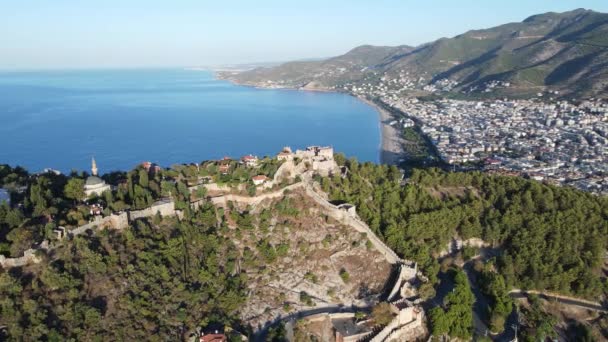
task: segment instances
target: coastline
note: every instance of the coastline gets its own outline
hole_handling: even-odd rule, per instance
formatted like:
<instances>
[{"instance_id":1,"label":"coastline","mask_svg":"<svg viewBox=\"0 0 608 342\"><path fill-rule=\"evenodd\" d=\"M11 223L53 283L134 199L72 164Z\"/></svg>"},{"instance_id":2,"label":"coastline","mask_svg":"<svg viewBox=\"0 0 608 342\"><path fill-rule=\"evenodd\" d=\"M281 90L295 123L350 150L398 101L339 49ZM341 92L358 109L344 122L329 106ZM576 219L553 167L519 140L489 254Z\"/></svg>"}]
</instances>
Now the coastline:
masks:
<instances>
[{"instance_id":1,"label":"coastline","mask_svg":"<svg viewBox=\"0 0 608 342\"><path fill-rule=\"evenodd\" d=\"M392 114L366 98L348 93L342 93L352 96L376 110L378 114L380 133L381 131L381 140L378 147L379 155L379 160L381 164L394 165L399 165L399 161L404 158L405 152L403 148L403 143L400 132L394 127L388 124L395 119ZM227 81L235 85L255 88L260 89L286 90L295 91L306 91L330 93L340 93L333 90L318 88L310 88L268 87L250 84L241 84L233 80L219 77L215 72L215 78Z\"/></svg>"},{"instance_id":2,"label":"coastline","mask_svg":"<svg viewBox=\"0 0 608 342\"><path fill-rule=\"evenodd\" d=\"M400 132L394 127L388 124L395 119L390 113L373 102L361 96L356 96L356 98L375 109L378 113L379 119L379 123L381 130L380 161L382 164L393 165L399 165L400 160L403 159L404 155L403 143Z\"/></svg>"}]
</instances>

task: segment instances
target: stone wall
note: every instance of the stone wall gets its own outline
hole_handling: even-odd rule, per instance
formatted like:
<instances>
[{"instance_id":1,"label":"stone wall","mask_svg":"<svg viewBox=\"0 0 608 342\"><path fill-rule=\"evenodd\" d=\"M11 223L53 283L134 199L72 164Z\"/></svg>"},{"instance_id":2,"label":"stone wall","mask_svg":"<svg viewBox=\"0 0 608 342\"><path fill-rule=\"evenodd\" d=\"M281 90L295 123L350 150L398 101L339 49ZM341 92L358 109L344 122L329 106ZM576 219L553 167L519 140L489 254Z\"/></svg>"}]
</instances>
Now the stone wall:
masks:
<instances>
[{"instance_id":1,"label":"stone wall","mask_svg":"<svg viewBox=\"0 0 608 342\"><path fill-rule=\"evenodd\" d=\"M253 197L231 194L209 198L213 205L220 207L226 207L230 201L246 205L256 205L265 200L283 197L286 190L293 190L304 187L308 196L310 197L325 210L328 215L337 221L354 228L358 231L365 234L375 248L392 264L404 262L395 253L378 238L364 222L359 219L355 212L351 208L343 206L341 208L332 204L320 195L309 185L304 182L299 182L274 192L268 193Z\"/></svg>"},{"instance_id":2,"label":"stone wall","mask_svg":"<svg viewBox=\"0 0 608 342\"><path fill-rule=\"evenodd\" d=\"M248 196L244 196L235 194L228 194L210 198L213 205L221 207L226 207L228 202L235 202L240 204L249 205L256 205L260 203L265 200L270 199L280 198L284 196L286 191L291 191L300 188L304 186L304 182L299 182L273 192L271 192L252 197Z\"/></svg>"},{"instance_id":3,"label":"stone wall","mask_svg":"<svg viewBox=\"0 0 608 342\"><path fill-rule=\"evenodd\" d=\"M281 165L275 173L272 183L275 184L280 184L282 180L287 180L295 178L296 172L296 166L294 162L295 161L289 160L281 164Z\"/></svg>"},{"instance_id":4,"label":"stone wall","mask_svg":"<svg viewBox=\"0 0 608 342\"><path fill-rule=\"evenodd\" d=\"M67 233L73 236L77 236L82 234L90 229L102 228L106 228L125 229L129 223L128 214L125 212L118 214L114 214L102 218L102 217L97 216L94 221L93 221L69 231Z\"/></svg>"},{"instance_id":5,"label":"stone wall","mask_svg":"<svg viewBox=\"0 0 608 342\"><path fill-rule=\"evenodd\" d=\"M176 216L176 212L175 208L174 201L170 200L165 200L163 201L159 201L155 203L150 207L142 210L132 211L129 212L129 220L132 221L141 218L150 217L155 216L158 212L164 217Z\"/></svg>"},{"instance_id":6,"label":"stone wall","mask_svg":"<svg viewBox=\"0 0 608 342\"><path fill-rule=\"evenodd\" d=\"M416 278L417 268L417 263L404 263L400 265L399 275L392 289L387 298L387 301L392 301L399 294L401 289L406 282Z\"/></svg>"},{"instance_id":7,"label":"stone wall","mask_svg":"<svg viewBox=\"0 0 608 342\"><path fill-rule=\"evenodd\" d=\"M66 232L70 236L74 237L82 234L89 230L93 230L101 228L112 228L121 230L127 228L132 220L145 217L153 217L158 211L164 216L171 216L178 215L181 213L174 209L174 202L170 200L155 203L152 207L143 210L128 212L123 212L119 214L114 214L104 217L96 216L94 221L88 223ZM40 246L26 250L22 257L14 258L7 258L0 255L0 264L3 268L7 268L23 266L27 264L41 262L40 258L36 257L35 253L40 250L44 250L48 249L48 241L45 240Z\"/></svg>"},{"instance_id":8,"label":"stone wall","mask_svg":"<svg viewBox=\"0 0 608 342\"><path fill-rule=\"evenodd\" d=\"M212 191L216 192L225 191L232 191L233 189L240 190L246 190L246 184L240 184L237 186L233 188L226 184L210 183L205 183L207 184L203 184L195 186L189 187L190 192L195 192L198 188L202 186L206 188L208 192L209 191L212 192Z\"/></svg>"},{"instance_id":9,"label":"stone wall","mask_svg":"<svg viewBox=\"0 0 608 342\"><path fill-rule=\"evenodd\" d=\"M7 258L0 254L0 265L4 268L20 267L32 263L37 263L41 261L36 255L36 249L29 249L25 251L23 256L18 258Z\"/></svg>"},{"instance_id":10,"label":"stone wall","mask_svg":"<svg viewBox=\"0 0 608 342\"><path fill-rule=\"evenodd\" d=\"M321 321L328 318L331 319L341 319L354 318L356 313L352 312L346 312L340 313L342 312L338 313L320 313L307 316L305 319L308 322L316 322Z\"/></svg>"},{"instance_id":11,"label":"stone wall","mask_svg":"<svg viewBox=\"0 0 608 342\"><path fill-rule=\"evenodd\" d=\"M338 172L339 171L339 167L338 166L335 162L334 160L325 160L319 161L315 160L312 164L313 170L322 176L326 177L327 176L331 175Z\"/></svg>"},{"instance_id":12,"label":"stone wall","mask_svg":"<svg viewBox=\"0 0 608 342\"><path fill-rule=\"evenodd\" d=\"M230 194L214 197L210 199L213 205L225 208L230 201L253 206L265 200L283 197L286 191L291 191L304 187L308 196L322 207L330 217L365 234L374 247L392 264L405 262L377 237L365 223L358 218L354 209L343 206L342 209L332 204L316 192L311 185L303 181L275 191L252 197ZM181 217L181 211L176 210L173 200L165 200L154 203L150 208L118 214L114 214L103 218L98 218L94 221L67 232L73 236L79 235L90 229L112 227L120 230L128 227L129 222L141 218L154 216L158 211L164 218L177 215ZM20 258L12 261L8 258L2 258L0 262L3 266L22 262ZM191 203L192 208L197 208L202 204L203 200ZM301 173L301 165L296 166L292 164L288 168L295 167L297 173ZM27 257L23 255L26 260L34 260L31 256Z\"/></svg>"},{"instance_id":13,"label":"stone wall","mask_svg":"<svg viewBox=\"0 0 608 342\"><path fill-rule=\"evenodd\" d=\"M375 248L386 258L389 263L394 264L403 262L403 260L397 256L395 252L383 243L369 227L356 216L353 216L348 210L342 210L328 201L320 195L310 186L306 186L305 188L308 195L326 210L328 215L334 219L344 224L351 226L360 232L365 234Z\"/></svg>"},{"instance_id":14,"label":"stone wall","mask_svg":"<svg viewBox=\"0 0 608 342\"><path fill-rule=\"evenodd\" d=\"M385 327L375 336L369 342L402 341L411 340L412 334L414 334L417 328L422 327L423 316L422 312L416 312L416 307L409 307L399 311L398 315Z\"/></svg>"}]
</instances>

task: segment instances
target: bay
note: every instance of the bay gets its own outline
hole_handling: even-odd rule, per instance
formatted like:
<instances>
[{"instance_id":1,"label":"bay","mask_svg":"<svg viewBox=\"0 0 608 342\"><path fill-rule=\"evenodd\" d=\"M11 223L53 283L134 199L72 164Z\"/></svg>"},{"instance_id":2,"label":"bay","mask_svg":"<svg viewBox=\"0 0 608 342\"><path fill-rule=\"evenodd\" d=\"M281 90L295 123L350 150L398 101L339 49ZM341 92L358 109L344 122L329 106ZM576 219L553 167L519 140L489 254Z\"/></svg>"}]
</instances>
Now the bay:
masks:
<instances>
[{"instance_id":1,"label":"bay","mask_svg":"<svg viewBox=\"0 0 608 342\"><path fill-rule=\"evenodd\" d=\"M364 161L379 162L380 132L377 113L375 109L346 94L260 89L238 86L214 78L211 72L176 69L141 70L101 70L6 72L0 73L0 164L20 165L35 172L47 167L67 172L73 169L89 170L90 159L94 156L102 173L117 170L129 170L142 161L151 161L163 166L221 158L225 156L236 158L249 153L260 156L275 155L284 145L299 149L309 145L331 145L336 150Z\"/></svg>"}]
</instances>

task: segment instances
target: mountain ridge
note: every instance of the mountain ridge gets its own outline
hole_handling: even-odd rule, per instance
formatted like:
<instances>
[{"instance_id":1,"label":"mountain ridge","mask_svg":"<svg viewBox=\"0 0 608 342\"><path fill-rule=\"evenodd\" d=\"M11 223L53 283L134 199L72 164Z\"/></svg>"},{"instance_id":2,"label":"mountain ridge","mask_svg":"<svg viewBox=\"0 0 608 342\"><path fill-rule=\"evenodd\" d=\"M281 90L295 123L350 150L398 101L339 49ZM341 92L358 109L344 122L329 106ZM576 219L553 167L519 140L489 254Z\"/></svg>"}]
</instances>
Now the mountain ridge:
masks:
<instances>
[{"instance_id":1,"label":"mountain ridge","mask_svg":"<svg viewBox=\"0 0 608 342\"><path fill-rule=\"evenodd\" d=\"M219 75L236 83L265 87L340 90L350 84L379 83L383 77L392 78L406 77L418 83L419 89L442 82L452 84L448 92L474 94L486 92L491 83L495 95L535 95L539 92L548 91L573 95L606 97L608 90L608 14L584 9L577 9L572 11L560 13L550 12L531 16L520 22L508 23L489 28L471 30L450 38L442 38L414 47L405 45L391 46L362 45L354 48L342 55L320 61L306 62L290 62L271 68L261 68L239 73L223 73Z\"/></svg>"}]
</instances>

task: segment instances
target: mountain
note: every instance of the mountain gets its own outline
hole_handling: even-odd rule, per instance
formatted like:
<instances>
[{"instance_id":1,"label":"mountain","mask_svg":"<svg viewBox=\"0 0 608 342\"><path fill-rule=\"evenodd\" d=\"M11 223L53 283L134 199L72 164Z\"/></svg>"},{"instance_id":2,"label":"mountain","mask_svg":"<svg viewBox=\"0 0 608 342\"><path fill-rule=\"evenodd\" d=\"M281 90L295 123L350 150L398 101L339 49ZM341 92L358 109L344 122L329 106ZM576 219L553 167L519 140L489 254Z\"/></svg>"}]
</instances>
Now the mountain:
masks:
<instances>
[{"instance_id":1,"label":"mountain","mask_svg":"<svg viewBox=\"0 0 608 342\"><path fill-rule=\"evenodd\" d=\"M450 91L469 93L486 92L489 87L495 87L498 94L532 94L546 90L559 91L563 94L572 94L592 96L606 96L608 83L608 14L582 9L561 13L547 13L529 17L522 22L506 24L488 29L472 30L452 38L443 38L414 48L406 46L390 47L360 46L341 56L317 62L304 62L288 63L272 68L260 68L239 74L221 75L238 83L262 86L299 87L330 89L340 88L349 83L380 82L381 78L409 78L421 88L443 82L451 84Z\"/></svg>"},{"instance_id":2,"label":"mountain","mask_svg":"<svg viewBox=\"0 0 608 342\"><path fill-rule=\"evenodd\" d=\"M318 61L298 61L290 62L271 68L258 68L249 71L237 73L221 73L220 76L245 85L280 87L291 88L307 87L312 88L329 88L335 85L363 79L369 72L368 68L372 68L385 62L394 56L410 53L415 48L407 46L390 47L365 45L353 49L345 54L340 56Z\"/></svg>"}]
</instances>

